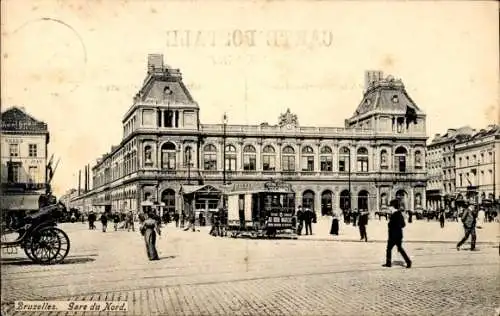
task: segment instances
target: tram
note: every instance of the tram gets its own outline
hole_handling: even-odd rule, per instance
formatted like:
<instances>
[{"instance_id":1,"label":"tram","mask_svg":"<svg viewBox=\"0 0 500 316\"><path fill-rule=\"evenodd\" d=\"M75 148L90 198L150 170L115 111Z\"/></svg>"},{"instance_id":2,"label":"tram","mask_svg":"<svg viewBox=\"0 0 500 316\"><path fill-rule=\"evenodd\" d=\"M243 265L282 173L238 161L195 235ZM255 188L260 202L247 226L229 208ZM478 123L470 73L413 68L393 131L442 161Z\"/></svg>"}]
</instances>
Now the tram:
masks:
<instances>
[{"instance_id":1,"label":"tram","mask_svg":"<svg viewBox=\"0 0 500 316\"><path fill-rule=\"evenodd\" d=\"M227 220L226 229L227 235L232 237L269 238L284 237L296 239L295 198L295 194L290 185L282 182L270 181L259 187L243 188L236 187L231 191L225 193L227 201Z\"/></svg>"}]
</instances>

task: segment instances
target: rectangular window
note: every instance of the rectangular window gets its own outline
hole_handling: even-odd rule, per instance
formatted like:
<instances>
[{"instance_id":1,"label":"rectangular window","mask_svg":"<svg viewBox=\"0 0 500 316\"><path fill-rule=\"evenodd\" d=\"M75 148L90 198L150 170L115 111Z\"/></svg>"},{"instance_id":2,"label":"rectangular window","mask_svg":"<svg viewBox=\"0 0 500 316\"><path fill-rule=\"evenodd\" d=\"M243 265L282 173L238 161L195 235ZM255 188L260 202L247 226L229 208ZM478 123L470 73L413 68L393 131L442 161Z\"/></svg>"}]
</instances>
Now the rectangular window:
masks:
<instances>
[{"instance_id":1,"label":"rectangular window","mask_svg":"<svg viewBox=\"0 0 500 316\"><path fill-rule=\"evenodd\" d=\"M302 170L305 171L314 171L314 157L312 156L305 156L303 157L302 158Z\"/></svg>"},{"instance_id":2,"label":"rectangular window","mask_svg":"<svg viewBox=\"0 0 500 316\"><path fill-rule=\"evenodd\" d=\"M346 170L346 164L345 160L341 159L340 161L339 159L339 171L341 172L345 172Z\"/></svg>"},{"instance_id":3,"label":"rectangular window","mask_svg":"<svg viewBox=\"0 0 500 316\"><path fill-rule=\"evenodd\" d=\"M30 166L29 169L29 182L31 183L35 183L39 182L37 180L38 170L37 166Z\"/></svg>"},{"instance_id":4,"label":"rectangular window","mask_svg":"<svg viewBox=\"0 0 500 316\"><path fill-rule=\"evenodd\" d=\"M283 163L282 170L285 171L295 171L295 157L291 156L284 156L283 159Z\"/></svg>"},{"instance_id":5,"label":"rectangular window","mask_svg":"<svg viewBox=\"0 0 500 316\"><path fill-rule=\"evenodd\" d=\"M217 168L216 154L205 154L204 157L204 170L210 170L215 171Z\"/></svg>"},{"instance_id":6,"label":"rectangular window","mask_svg":"<svg viewBox=\"0 0 500 316\"><path fill-rule=\"evenodd\" d=\"M19 155L19 148L18 144L9 144L9 153L10 157L18 157Z\"/></svg>"},{"instance_id":7,"label":"rectangular window","mask_svg":"<svg viewBox=\"0 0 500 316\"><path fill-rule=\"evenodd\" d=\"M248 170L246 171L252 170L256 170L256 159L255 155L244 155L244 170Z\"/></svg>"},{"instance_id":8,"label":"rectangular window","mask_svg":"<svg viewBox=\"0 0 500 316\"><path fill-rule=\"evenodd\" d=\"M328 156L323 156L321 157L320 158L320 163L321 171L332 171L332 157Z\"/></svg>"},{"instance_id":9,"label":"rectangular window","mask_svg":"<svg viewBox=\"0 0 500 316\"><path fill-rule=\"evenodd\" d=\"M231 157L226 157L225 165L226 169L226 171L236 171L236 157L233 157L229 156Z\"/></svg>"},{"instance_id":10,"label":"rectangular window","mask_svg":"<svg viewBox=\"0 0 500 316\"><path fill-rule=\"evenodd\" d=\"M359 158L357 162L358 163L357 168L358 171L361 172L368 172L368 161L367 159L363 159Z\"/></svg>"},{"instance_id":11,"label":"rectangular window","mask_svg":"<svg viewBox=\"0 0 500 316\"><path fill-rule=\"evenodd\" d=\"M269 155L265 155L262 157L263 161L263 170L266 171L274 171L275 169L275 156Z\"/></svg>"},{"instance_id":12,"label":"rectangular window","mask_svg":"<svg viewBox=\"0 0 500 316\"><path fill-rule=\"evenodd\" d=\"M37 157L37 144L29 144L29 157Z\"/></svg>"},{"instance_id":13,"label":"rectangular window","mask_svg":"<svg viewBox=\"0 0 500 316\"><path fill-rule=\"evenodd\" d=\"M8 182L14 183L18 183L19 181L19 175L21 167L21 164L19 163L8 162L7 164L8 166Z\"/></svg>"}]
</instances>

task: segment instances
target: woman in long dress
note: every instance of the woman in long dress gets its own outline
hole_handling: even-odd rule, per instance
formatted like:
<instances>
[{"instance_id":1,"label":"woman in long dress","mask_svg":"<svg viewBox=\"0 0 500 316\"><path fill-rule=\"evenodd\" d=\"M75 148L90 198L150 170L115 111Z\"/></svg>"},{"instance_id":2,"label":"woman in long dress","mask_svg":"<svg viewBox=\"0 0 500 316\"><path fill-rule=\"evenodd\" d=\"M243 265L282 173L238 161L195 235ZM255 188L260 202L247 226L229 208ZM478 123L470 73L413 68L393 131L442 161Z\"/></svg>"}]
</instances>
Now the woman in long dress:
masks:
<instances>
[{"instance_id":1,"label":"woman in long dress","mask_svg":"<svg viewBox=\"0 0 500 316\"><path fill-rule=\"evenodd\" d=\"M332 217L332 222L331 227L330 234L334 235L338 235L339 231L339 216L338 212L334 211L333 210Z\"/></svg>"},{"instance_id":2,"label":"woman in long dress","mask_svg":"<svg viewBox=\"0 0 500 316\"><path fill-rule=\"evenodd\" d=\"M157 222L149 213L145 213L145 219L141 226L141 233L144 237L147 253L149 260L159 260L158 254L156 248L156 233L161 237L161 232Z\"/></svg>"}]
</instances>

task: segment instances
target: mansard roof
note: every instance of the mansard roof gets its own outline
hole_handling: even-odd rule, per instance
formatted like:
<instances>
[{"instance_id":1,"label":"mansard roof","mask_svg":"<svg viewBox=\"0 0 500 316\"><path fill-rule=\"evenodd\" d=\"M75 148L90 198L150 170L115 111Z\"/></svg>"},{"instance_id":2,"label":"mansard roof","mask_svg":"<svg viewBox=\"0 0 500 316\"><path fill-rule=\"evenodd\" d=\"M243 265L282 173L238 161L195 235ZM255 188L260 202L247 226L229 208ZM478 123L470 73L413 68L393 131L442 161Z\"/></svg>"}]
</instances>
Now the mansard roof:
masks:
<instances>
[{"instance_id":1,"label":"mansard roof","mask_svg":"<svg viewBox=\"0 0 500 316\"><path fill-rule=\"evenodd\" d=\"M448 129L446 133L444 135L436 134L433 140L431 141L431 145L447 142L456 141L454 142L459 142L464 141L470 138L476 131L476 130L469 126L462 126L464 127L456 128L452 128Z\"/></svg>"},{"instance_id":2,"label":"mansard roof","mask_svg":"<svg viewBox=\"0 0 500 316\"><path fill-rule=\"evenodd\" d=\"M161 72L155 72L148 74L148 75L144 83L137 96L142 101L153 100L161 101L165 100L171 103L180 104L191 104L195 103L190 93L183 83L180 71L177 69L173 69L165 67Z\"/></svg>"},{"instance_id":3,"label":"mansard roof","mask_svg":"<svg viewBox=\"0 0 500 316\"><path fill-rule=\"evenodd\" d=\"M1 113L1 132L11 132L34 133L48 133L48 128L46 123L42 121L36 119L25 111L24 108L14 106L5 111Z\"/></svg>"},{"instance_id":4,"label":"mansard roof","mask_svg":"<svg viewBox=\"0 0 500 316\"><path fill-rule=\"evenodd\" d=\"M484 129L482 129L473 135L472 134L471 140L476 139L484 138L489 136L496 135L500 135L500 125L498 124L491 124L493 125L489 125Z\"/></svg>"},{"instance_id":5,"label":"mansard roof","mask_svg":"<svg viewBox=\"0 0 500 316\"><path fill-rule=\"evenodd\" d=\"M387 78L372 82L365 92L363 97L354 114L353 117L361 115L373 111L377 111L393 113L394 112L406 113L408 107L412 108L418 114L424 114L408 94L401 79L395 79L391 76L388 76Z\"/></svg>"}]
</instances>

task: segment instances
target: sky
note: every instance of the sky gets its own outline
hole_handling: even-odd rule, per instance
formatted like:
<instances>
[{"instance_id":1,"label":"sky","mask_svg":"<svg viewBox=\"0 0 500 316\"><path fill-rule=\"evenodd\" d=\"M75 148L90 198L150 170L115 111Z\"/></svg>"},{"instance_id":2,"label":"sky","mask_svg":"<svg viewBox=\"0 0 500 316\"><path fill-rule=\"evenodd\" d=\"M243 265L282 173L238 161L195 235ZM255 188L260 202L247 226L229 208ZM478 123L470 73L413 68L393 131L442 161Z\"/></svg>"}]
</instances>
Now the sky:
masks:
<instances>
[{"instance_id":1,"label":"sky","mask_svg":"<svg viewBox=\"0 0 500 316\"><path fill-rule=\"evenodd\" d=\"M499 121L499 59L498 6L497 2L465 1L456 2L316 1L194 1L109 1L3 0L1 4L1 101L2 111L11 106L23 106L28 113L48 124L51 135L49 152L61 159L53 184L56 195L77 187L77 173L122 140L122 119L145 78L147 55L153 53L163 54L166 64L181 70L184 81L200 108L201 123L221 123L224 111L228 114L230 124L277 123L278 116L288 108L297 115L301 126L343 126L344 120L352 115L362 98L365 70L380 70L402 79L410 96L427 115L427 133L430 138L451 128L467 125L480 128Z\"/></svg>"}]
</instances>

